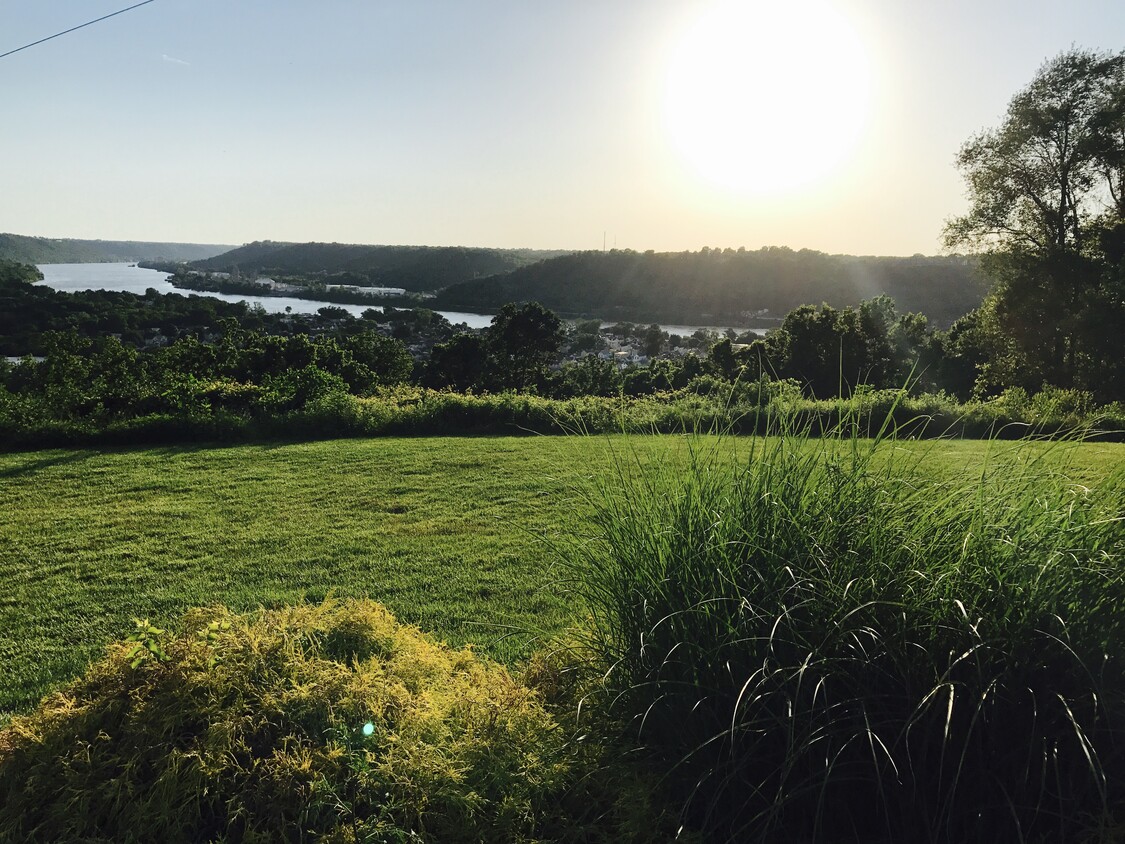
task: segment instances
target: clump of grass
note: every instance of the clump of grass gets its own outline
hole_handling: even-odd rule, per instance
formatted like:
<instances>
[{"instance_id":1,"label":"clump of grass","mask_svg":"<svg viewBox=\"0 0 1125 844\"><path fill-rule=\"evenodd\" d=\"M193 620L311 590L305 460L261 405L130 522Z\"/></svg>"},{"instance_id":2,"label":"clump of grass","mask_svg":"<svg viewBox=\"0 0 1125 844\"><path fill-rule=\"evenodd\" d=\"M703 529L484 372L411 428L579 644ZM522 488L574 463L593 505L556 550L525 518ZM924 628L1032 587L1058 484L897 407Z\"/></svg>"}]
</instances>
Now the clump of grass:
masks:
<instances>
[{"instance_id":1,"label":"clump of grass","mask_svg":"<svg viewBox=\"0 0 1125 844\"><path fill-rule=\"evenodd\" d=\"M656 476L621 465L616 487L603 486L596 534L577 549L581 586L593 614L593 644L603 663L610 706L625 719L677 798L683 822L710 841L1075 841L1121 809L1125 781L1125 558L1120 475L1098 491L1067 482L1061 445L995 443L985 464L932 476L927 447L840 433L817 440L791 432L752 441L749 458L734 465L717 449L696 449L688 463Z\"/></svg>"},{"instance_id":2,"label":"clump of grass","mask_svg":"<svg viewBox=\"0 0 1125 844\"><path fill-rule=\"evenodd\" d=\"M0 734L0 840L39 841L506 841L554 840L582 830L583 811L572 804L590 778L564 732L533 690L514 680L504 668L465 650L452 650L399 623L378 603L354 601L278 609L240 617L220 608L189 612L176 635L146 622L71 686L46 698L34 714L15 718Z\"/></svg>"}]
</instances>

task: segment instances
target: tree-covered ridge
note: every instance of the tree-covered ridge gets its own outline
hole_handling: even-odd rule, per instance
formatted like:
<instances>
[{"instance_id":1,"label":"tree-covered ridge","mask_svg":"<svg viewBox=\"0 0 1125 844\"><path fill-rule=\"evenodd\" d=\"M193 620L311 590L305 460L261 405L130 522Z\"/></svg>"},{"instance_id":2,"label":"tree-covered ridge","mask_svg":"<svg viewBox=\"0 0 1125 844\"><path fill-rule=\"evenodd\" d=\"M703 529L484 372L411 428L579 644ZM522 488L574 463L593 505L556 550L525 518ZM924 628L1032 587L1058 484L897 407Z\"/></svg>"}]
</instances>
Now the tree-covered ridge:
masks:
<instances>
[{"instance_id":1,"label":"tree-covered ridge","mask_svg":"<svg viewBox=\"0 0 1125 844\"><path fill-rule=\"evenodd\" d=\"M366 286L400 287L412 291L434 290L471 279L505 273L520 267L565 253L547 250L339 244L335 243L290 243L262 241L249 244L193 264L199 270L229 272L234 270L283 275L323 274L339 276L333 282Z\"/></svg>"},{"instance_id":2,"label":"tree-covered ridge","mask_svg":"<svg viewBox=\"0 0 1125 844\"><path fill-rule=\"evenodd\" d=\"M0 259L31 264L58 263L109 263L147 260L192 261L208 258L231 248L224 245L95 240L62 239L35 237L0 232Z\"/></svg>"},{"instance_id":3,"label":"tree-covered ridge","mask_svg":"<svg viewBox=\"0 0 1125 844\"><path fill-rule=\"evenodd\" d=\"M698 252L662 253L629 251L587 252L561 256L501 275L459 284L438 295L436 306L453 309L495 309L509 302L537 301L566 316L586 315L638 321L770 324L802 304L823 302L836 307L853 306L880 295L890 295L903 311L920 312L944 327L979 305L988 287L978 275L975 260L961 256L935 257L857 257L770 246L757 251L704 249Z\"/></svg>"}]
</instances>

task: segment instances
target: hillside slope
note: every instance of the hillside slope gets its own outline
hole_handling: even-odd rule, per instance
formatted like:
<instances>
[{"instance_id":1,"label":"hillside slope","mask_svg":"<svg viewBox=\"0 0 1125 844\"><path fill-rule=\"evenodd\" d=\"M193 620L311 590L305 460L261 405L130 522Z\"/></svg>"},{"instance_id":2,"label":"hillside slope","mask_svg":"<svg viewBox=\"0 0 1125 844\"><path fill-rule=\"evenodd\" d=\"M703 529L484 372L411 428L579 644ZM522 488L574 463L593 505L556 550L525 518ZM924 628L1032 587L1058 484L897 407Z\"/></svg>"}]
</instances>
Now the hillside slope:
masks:
<instances>
[{"instance_id":1,"label":"hillside slope","mask_svg":"<svg viewBox=\"0 0 1125 844\"><path fill-rule=\"evenodd\" d=\"M83 263L132 262L145 260L192 261L204 259L228 250L228 245L92 240L46 238L0 233L0 260L10 260L32 264L55 263Z\"/></svg>"},{"instance_id":2,"label":"hillside slope","mask_svg":"<svg viewBox=\"0 0 1125 844\"><path fill-rule=\"evenodd\" d=\"M978 305L988 285L977 273L975 260L962 256L936 257L855 257L773 247L756 251L712 250L679 253L585 252L558 257L500 275L455 285L437 296L434 306L458 310L495 309L508 302L535 301L568 316L584 315L638 321L701 321L722 324L752 324L765 316L778 318L799 305L827 303L840 308L884 293L894 298L900 312L919 311L943 327Z\"/></svg>"},{"instance_id":3,"label":"hillside slope","mask_svg":"<svg viewBox=\"0 0 1125 844\"><path fill-rule=\"evenodd\" d=\"M405 288L412 291L433 290L461 282L508 272L535 262L568 253L557 251L520 249L514 250L485 248L364 245L329 243L286 243L263 241L248 244L220 255L195 263L196 269L227 272L236 267L242 272L251 271L280 275L299 274L347 275L346 283Z\"/></svg>"}]
</instances>

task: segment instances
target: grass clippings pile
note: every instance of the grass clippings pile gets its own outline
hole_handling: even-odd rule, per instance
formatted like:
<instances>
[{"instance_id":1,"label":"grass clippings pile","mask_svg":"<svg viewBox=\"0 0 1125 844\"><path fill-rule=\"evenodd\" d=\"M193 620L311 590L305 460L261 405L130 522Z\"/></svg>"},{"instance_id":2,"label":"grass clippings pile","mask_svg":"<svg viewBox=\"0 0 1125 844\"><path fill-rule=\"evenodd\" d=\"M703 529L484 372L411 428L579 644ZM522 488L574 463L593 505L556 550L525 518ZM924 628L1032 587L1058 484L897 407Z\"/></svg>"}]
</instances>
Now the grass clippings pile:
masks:
<instances>
[{"instance_id":1,"label":"grass clippings pile","mask_svg":"<svg viewBox=\"0 0 1125 844\"><path fill-rule=\"evenodd\" d=\"M396 621L382 606L369 601L330 602L240 616L219 608L192 611L175 636L145 623L131 642L117 643L85 676L0 731L0 841L237 841L440 842L553 840L563 814L572 833L581 829L576 813L561 804L574 795L577 762L562 730L533 691L513 679L503 667L463 650L453 650Z\"/></svg>"}]
</instances>

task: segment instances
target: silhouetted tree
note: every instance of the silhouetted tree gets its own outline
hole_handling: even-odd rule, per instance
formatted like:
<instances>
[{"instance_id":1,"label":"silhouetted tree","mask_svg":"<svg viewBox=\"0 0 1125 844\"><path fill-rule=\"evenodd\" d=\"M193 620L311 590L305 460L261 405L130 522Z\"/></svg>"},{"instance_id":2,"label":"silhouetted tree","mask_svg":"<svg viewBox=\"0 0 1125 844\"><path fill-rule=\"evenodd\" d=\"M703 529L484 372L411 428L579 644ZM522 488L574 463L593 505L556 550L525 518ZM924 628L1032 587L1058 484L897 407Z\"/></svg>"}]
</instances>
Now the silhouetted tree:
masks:
<instances>
[{"instance_id":1,"label":"silhouetted tree","mask_svg":"<svg viewBox=\"0 0 1125 844\"><path fill-rule=\"evenodd\" d=\"M1108 399L1123 396L1103 375L1106 365L1125 359L1125 302L1121 264L1125 240L1125 53L1103 53L1074 49L1044 63L1030 84L1012 99L1001 126L970 139L962 148L957 161L968 185L971 204L968 213L949 222L945 234L949 246L969 245L987 252L984 267L995 283L977 323L994 341L980 375L982 389L997 389L1018 382L1035 389L1042 383L1089 389Z\"/></svg>"}]
</instances>

